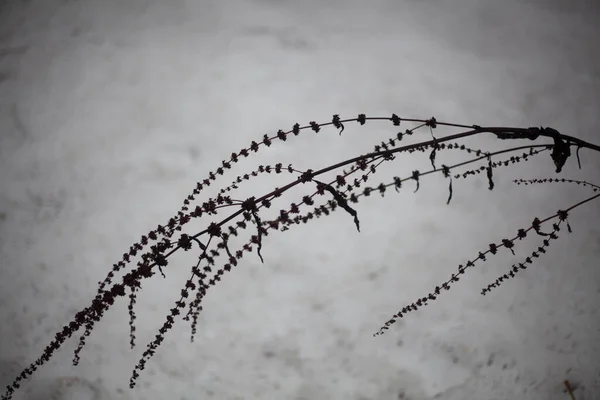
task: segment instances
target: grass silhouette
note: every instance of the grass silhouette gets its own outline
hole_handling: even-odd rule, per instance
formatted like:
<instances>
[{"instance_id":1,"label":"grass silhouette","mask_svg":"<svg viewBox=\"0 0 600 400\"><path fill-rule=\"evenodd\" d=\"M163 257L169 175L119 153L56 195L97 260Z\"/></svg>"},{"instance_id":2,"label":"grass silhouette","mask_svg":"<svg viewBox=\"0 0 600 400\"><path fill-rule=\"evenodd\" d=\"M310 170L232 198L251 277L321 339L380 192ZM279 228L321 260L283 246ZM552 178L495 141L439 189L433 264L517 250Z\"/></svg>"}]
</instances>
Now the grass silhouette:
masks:
<instances>
[{"instance_id":1,"label":"grass silhouette","mask_svg":"<svg viewBox=\"0 0 600 400\"><path fill-rule=\"evenodd\" d=\"M296 225L325 216L339 209L349 214L360 233L360 217L352 205L375 193L385 196L390 188L398 192L406 181L414 181L414 193L419 190L421 177L440 172L448 181L447 205L452 201L454 179L463 179L485 172L489 191L494 189L494 171L548 152L556 168L555 173L560 173L571 153L571 147L576 145L578 162L580 148L600 151L600 146L563 134L551 128L535 127L527 128L487 127L439 122L435 119L403 119L394 114L390 117L368 117L362 113L355 118L341 120L336 114L330 122L320 124L314 121L303 127L296 123L290 131L279 130L273 137L265 134L260 141L252 141L249 147L234 153L206 178L198 182L177 213L164 224L142 236L113 266L99 286L95 298L58 332L39 358L21 372L7 388L1 399L8 400L27 378L48 361L67 339L82 330L73 360L75 366L79 361L81 352L95 325L118 298L128 296L129 302L130 346L135 347L135 303L142 281L164 271L174 253L198 247L199 255L176 301L152 342L148 344L130 378L130 388L135 387L137 378L178 318L191 322L191 338L193 342L203 301L208 291L220 281L225 273L238 266L245 253L255 252L264 263L261 251L264 237L276 231L285 231ZM415 127L399 132L387 141L375 146L373 151L317 170L297 170L291 164L261 165L256 169L237 177L230 185L221 188L216 198L198 200L202 191L212 185L238 162L277 142L284 142L308 130L318 133L325 127L332 126L342 135L346 124L354 122L365 125L369 121L390 121L395 128L404 123L415 123ZM468 269L505 248L513 253L516 242L532 232L543 238L539 246L519 263L481 291L484 295L532 264L557 237L563 223L571 233L568 217L570 211L599 197L600 186L584 181L550 178L527 180L521 179L513 181L520 185L552 183L576 184L589 187L595 194L544 219L536 216L529 226L518 229L515 237L502 239L457 268L456 272L426 295L399 309L373 336L381 335L401 318L434 300L453 286ZM405 178L394 176L392 181L366 186L381 164L394 161L398 153L428 152L432 168L424 172L415 170ZM263 174L286 174L295 175L292 181L265 194L260 194L241 200L232 198L239 185ZM458 143L461 139L482 134L491 134L501 141L526 140L536 143L545 139L551 143L521 145L493 152L470 148ZM265 220L261 212L274 206L283 193L298 185L306 185L309 191L296 201L280 209L278 218ZM462 151L474 157L456 164L436 166L436 158L440 151ZM183 232L190 221L222 214L231 210L220 222L211 222L205 229L195 233ZM401 141L421 129L428 130L432 140L401 146ZM247 229L253 230L249 241L238 249L230 249L229 241ZM464 130L444 137L435 137L433 131L440 126ZM485 165L452 175L452 170L478 162ZM134 267L117 281L116 275L124 270L135 258L139 259ZM320 177L331 172L337 174L327 179ZM544 229L545 223L551 223L551 230Z\"/></svg>"}]
</instances>

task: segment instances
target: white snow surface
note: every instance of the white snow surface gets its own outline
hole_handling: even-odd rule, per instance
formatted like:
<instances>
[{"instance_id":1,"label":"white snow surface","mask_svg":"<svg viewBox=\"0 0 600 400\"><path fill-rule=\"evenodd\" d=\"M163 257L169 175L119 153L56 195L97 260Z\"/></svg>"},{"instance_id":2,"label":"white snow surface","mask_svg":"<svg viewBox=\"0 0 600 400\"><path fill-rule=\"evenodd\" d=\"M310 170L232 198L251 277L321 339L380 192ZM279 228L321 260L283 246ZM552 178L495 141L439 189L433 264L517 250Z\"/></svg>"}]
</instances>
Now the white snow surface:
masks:
<instances>
[{"instance_id":1,"label":"white snow surface","mask_svg":"<svg viewBox=\"0 0 600 400\"><path fill-rule=\"evenodd\" d=\"M597 144L600 102L599 13L593 1L393 0L348 1L317 0L126 0L0 1L0 387L5 387L44 350L57 331L93 299L98 283L136 240L173 216L196 184L250 142L309 121L330 122L332 116L392 116L494 126L547 126ZM377 192L355 204L361 224L360 234L344 210L263 238L262 264L254 249L209 292L200 315L195 343L190 343L190 324L179 320L140 376L135 390L127 388L132 369L175 303L198 252L176 253L165 271L144 282L136 304L137 347L129 349L127 298L118 299L89 337L78 367L70 365L78 335L71 339L15 393L14 399L265 399L348 400L569 399L562 382L570 380L577 400L600 399L600 206L595 200L570 212L571 235L563 224L558 238L534 264L483 298L479 291L530 254L544 239L533 234L515 246L516 257L505 249L472 267L448 293L393 325L384 336L371 335L399 309L425 295L490 244L515 235L516 231L590 196L590 189L567 183L517 187L511 179L570 177L600 184L600 157L582 148L580 171L574 154L558 176L548 153L494 172L495 189L489 192L485 173L453 181L453 201L447 206L448 182L440 174L421 177L419 192L411 180L382 199ZM239 163L197 198L200 203L260 164L291 163L299 170L318 169L369 151L398 132L389 121L368 121L364 126L349 122L341 137L332 126L277 142ZM374 185L431 168L428 153L402 154L369 180ZM232 198L257 197L296 178L288 174L258 177L241 185ZM491 150L532 143L500 141L490 134L464 140L467 146ZM307 184L284 196L264 215L272 215L314 189ZM456 150L438 152L437 165L465 159L469 154ZM185 232L196 233L216 217L190 224ZM407 143L431 139L430 131L421 129ZM441 137L458 131L440 127L432 132Z\"/></svg>"}]
</instances>

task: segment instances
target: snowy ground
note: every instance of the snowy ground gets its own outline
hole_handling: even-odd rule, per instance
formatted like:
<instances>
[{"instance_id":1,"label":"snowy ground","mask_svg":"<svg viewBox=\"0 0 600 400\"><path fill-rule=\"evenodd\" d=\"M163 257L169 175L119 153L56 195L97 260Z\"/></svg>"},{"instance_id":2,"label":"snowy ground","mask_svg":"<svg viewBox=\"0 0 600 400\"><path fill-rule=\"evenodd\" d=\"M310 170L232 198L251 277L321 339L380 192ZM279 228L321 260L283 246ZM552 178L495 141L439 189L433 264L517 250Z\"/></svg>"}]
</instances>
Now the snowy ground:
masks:
<instances>
[{"instance_id":1,"label":"snowy ground","mask_svg":"<svg viewBox=\"0 0 600 400\"><path fill-rule=\"evenodd\" d=\"M0 1L0 383L2 387L39 355L58 329L93 298L97 283L135 240L173 215L198 181L250 141L299 123L330 121L332 114L430 118L457 123L524 127L544 125L598 144L599 76L597 9L578 1L395 1L277 1L273 0L65 1ZM16 399L390 399L568 399L562 381L575 383L577 400L597 399L600 392L600 319L597 308L600 297L600 208L597 200L573 211L570 221L574 234L561 236L534 265L484 298L478 292L538 246L538 238L516 247L517 257L505 250L467 274L453 290L376 338L370 335L398 309L424 295L489 244L513 235L537 216L542 219L588 196L589 190L568 185L514 186L511 178L555 177L548 154L511 168L496 170L496 189L489 193L485 176L455 181L453 202L446 207L447 182L437 175L424 178L416 195L411 185L382 199L376 194L358 204L362 233L357 233L349 216L342 212L264 239L264 264L252 253L207 296L195 344L189 344L189 324L177 324L131 391L127 387L131 370L171 308L187 275L194 255L175 255L164 280L159 275L146 283L137 305L139 346L129 351L126 301L117 303L90 337L79 367L69 364L76 340L71 340L25 384ZM341 137L331 128L305 134L262 151L217 182L227 186L238 174L262 164L293 163L298 169L315 169L367 151L396 132L389 122L370 122L363 127L351 123ZM582 171L572 157L563 176L600 182L600 157L582 149ZM375 183L429 168L427 155L401 156ZM244 186L244 196L264 194L276 181L266 178ZM488 137L466 143L498 147L498 141ZM453 156L441 152L437 164Z\"/></svg>"}]
</instances>

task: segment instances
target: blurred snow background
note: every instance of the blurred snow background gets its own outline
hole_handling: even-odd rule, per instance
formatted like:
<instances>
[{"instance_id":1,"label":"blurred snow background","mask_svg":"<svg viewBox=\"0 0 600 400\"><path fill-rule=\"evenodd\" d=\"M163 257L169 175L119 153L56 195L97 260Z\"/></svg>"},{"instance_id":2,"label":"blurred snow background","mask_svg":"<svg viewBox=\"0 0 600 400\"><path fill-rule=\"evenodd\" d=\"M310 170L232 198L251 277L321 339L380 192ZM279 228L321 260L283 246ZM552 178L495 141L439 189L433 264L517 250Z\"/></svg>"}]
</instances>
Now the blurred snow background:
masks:
<instances>
[{"instance_id":1,"label":"blurred snow background","mask_svg":"<svg viewBox=\"0 0 600 400\"><path fill-rule=\"evenodd\" d=\"M498 126L549 126L597 144L600 97L599 12L593 1L375 0L368 1L184 0L73 0L5 1L0 1L0 384L2 388L42 352L57 330L94 297L96 285L134 241L173 215L198 181L251 141L298 123L330 121L332 114L428 118L434 115L439 121ZM178 322L143 372L134 391L127 389L131 370L172 306L188 274L194 255L174 255L164 280L159 275L146 283L137 303L138 347L129 351L126 301L117 302L89 339L78 368L69 364L77 339L70 341L25 384L15 399L414 399L567 399L562 381L575 383L577 400L598 399L600 388L600 271L600 209L597 200L571 212L572 235L565 232L534 265L484 298L478 293L539 245L538 237L516 247L517 256L505 251L470 270L454 289L374 339L371 335L400 308L428 292L490 243L512 236L536 216L543 218L588 196L589 190L572 185L515 186L510 179L556 176L548 153L512 168L495 170L496 189L489 193L485 176L454 181L454 201L446 207L447 181L434 175L423 178L417 194L409 183L400 194L374 195L358 204L361 234L343 212L265 238L262 265L256 254L250 255L206 297L195 344L189 342L189 324ZM223 186L260 164L290 163L299 169L318 168L366 151L397 133L389 122L369 122L363 127L350 123L341 137L330 127L317 134L311 131L262 151L216 182ZM398 157L373 183L429 169L427 154ZM582 171L572 156L562 176L599 182L599 155L581 150ZM244 185L240 197L264 194L276 181L268 178ZM486 137L466 141L472 147L519 145ZM457 157L449 152L439 152L437 165ZM437 129L439 137L456 131Z\"/></svg>"}]
</instances>

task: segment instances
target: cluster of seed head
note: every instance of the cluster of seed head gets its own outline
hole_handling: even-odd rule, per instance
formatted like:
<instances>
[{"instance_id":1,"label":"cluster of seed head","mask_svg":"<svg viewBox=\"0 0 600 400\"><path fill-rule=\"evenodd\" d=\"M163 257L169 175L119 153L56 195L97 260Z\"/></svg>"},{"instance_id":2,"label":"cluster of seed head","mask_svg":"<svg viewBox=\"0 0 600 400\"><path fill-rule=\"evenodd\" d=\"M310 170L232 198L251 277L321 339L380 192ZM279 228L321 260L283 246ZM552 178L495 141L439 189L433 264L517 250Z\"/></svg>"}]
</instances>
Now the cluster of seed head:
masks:
<instances>
[{"instance_id":1,"label":"cluster of seed head","mask_svg":"<svg viewBox=\"0 0 600 400\"><path fill-rule=\"evenodd\" d=\"M539 236L548 236L548 239L544 239L543 246L539 247L537 252L533 252L532 256L526 258L525 263L520 263L518 267L514 266L510 273L503 275L486 288L482 290L482 296L488 293L491 289L500 285L503 281L515 276L516 272L520 269L527 269L526 264L534 263L530 257L536 258L539 257L538 252L545 253L550 243L549 239L557 239L559 237L555 234L560 230L559 226L562 221L566 221L568 215L567 211L559 210L552 218L559 218L559 222L553 225L554 230L550 233L544 233L541 229L542 222L537 218L534 219L530 227L526 229L522 228L518 230L517 235L513 238L508 238L502 239L500 243L491 243L486 251L480 251L476 258L468 261L464 264L459 264L457 273L453 273L449 279L438 286L426 296L402 308L376 332L373 336L382 335L392 325L399 319L403 317L410 312L418 310L419 308L428 304L428 301L433 301L437 299L443 291L450 290L451 286L460 280L460 275L464 274L467 269L475 266L476 261L485 262L487 254L496 255L499 248L503 247L509 250L515 255L514 251L515 241L524 239L527 235L528 231L533 229Z\"/></svg>"},{"instance_id":2,"label":"cluster of seed head","mask_svg":"<svg viewBox=\"0 0 600 400\"><path fill-rule=\"evenodd\" d=\"M457 139L486 131L478 125L463 125L440 123L433 117L425 120L403 119L394 114L390 117L368 117L361 113L355 118L342 120L336 113L329 123L320 124L313 121L303 127L297 123L288 131L279 130L272 136L265 134L260 141L252 141L249 147L234 153L204 179L197 182L193 192L186 197L179 211L164 224L141 236L112 268L99 286L95 297L90 306L77 313L72 321L59 332L37 360L22 372L8 388L2 399L10 399L23 380L44 364L63 343L83 326L84 331L75 350L73 362L77 365L82 350L95 325L118 298L128 296L128 304L131 347L135 346L135 304L142 280L154 276L158 271L163 277L171 255L181 249L188 251L197 245L200 251L196 264L192 266L190 276L181 290L179 298L134 368L130 382L131 387L135 386L137 378L179 316L184 320L191 321L193 341L203 300L211 287L216 285L225 273L238 265L245 252L256 250L259 257L263 260L261 252L263 237L268 235L270 230L287 230L293 224L305 223L341 208L352 216L356 227L360 231L359 215L350 204L358 202L361 196L367 197L375 191L384 196L388 187L393 186L397 192L405 180L413 180L416 184L415 192L419 189L420 177L438 172L450 180L448 204L452 197L452 179L451 170L483 159L487 160L487 165L453 176L465 178L486 171L490 190L494 188L492 169L518 162L545 150L553 150L552 157L559 169L568 156L570 143L562 141L560 135L550 132L555 142L554 146L526 146L490 153L449 142L448 138L435 138L432 131L441 125L471 129L453 136ZM321 170L299 170L290 165L260 165L257 169L238 177L228 186L220 189L218 195L203 202L196 201L203 190L212 185L236 163L258 152L262 146L270 147L276 141L285 142L308 129L318 134L326 125L332 125L342 134L347 123L356 122L364 126L368 120L387 120L397 127L402 121L421 123L416 128L404 130L374 148L373 152ZM382 163L394 160L397 153L429 152L429 156L433 169L426 172L415 170L406 178L394 177L392 182L380 184L374 187L364 186ZM260 197L251 197L243 201L232 199L229 194L239 188L240 183L271 173L280 174L285 172L296 175L295 181ZM398 318L437 298L442 290L448 290L461 274L478 259L485 260L485 254L492 253L500 246L512 250L514 239L504 239L501 244L495 245L476 259L459 268L458 273L427 296L404 308L382 328L381 333ZM260 214L261 209L268 209L285 191L298 184L314 184L314 191L281 211L276 219L263 221ZM200 217L217 215L221 209L234 207L238 210L220 222L213 222L203 231L193 235L181 232L187 223ZM454 149L474 153L478 158L455 165L436 167L436 155L441 151ZM501 139L520 138L536 138L545 131L538 128L511 133L497 128L488 128ZM229 249L229 239L252 225L257 229L248 242L234 252ZM429 128L432 141L396 147L406 136L410 136L421 127ZM530 152L501 162L491 160L498 154L528 148ZM318 175L350 165L349 171L344 170L328 182L317 179ZM119 283L112 283L116 276L139 255L138 267L124 274ZM217 268L215 259L225 254L226 263ZM302 205L313 206L311 211L301 215ZM322 204L317 206L316 201L321 196L331 196ZM208 234L206 244L199 239Z\"/></svg>"}]
</instances>

